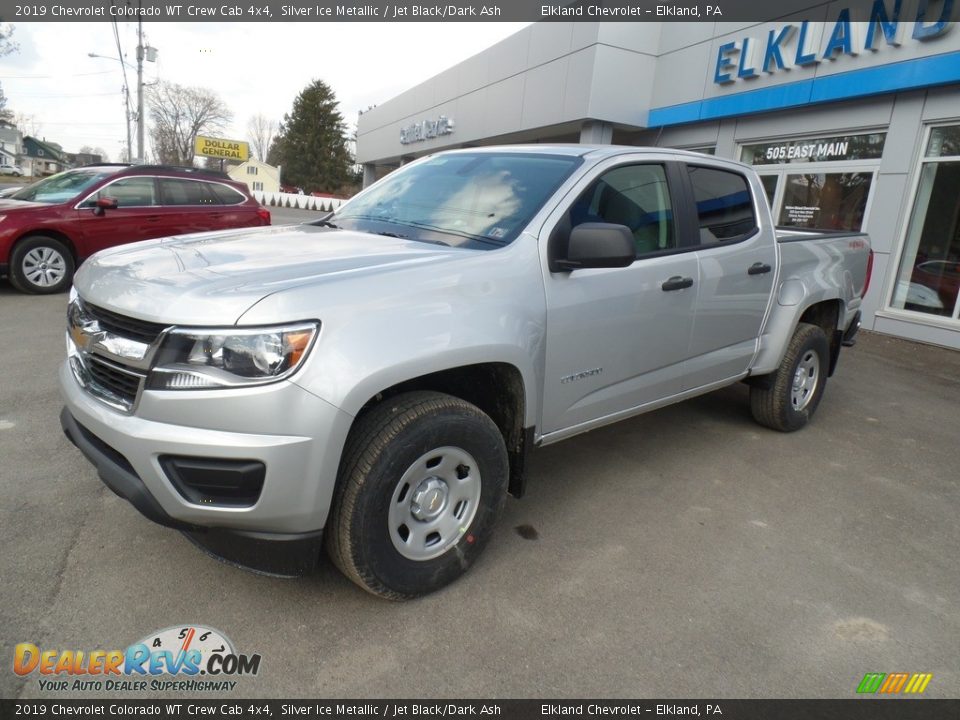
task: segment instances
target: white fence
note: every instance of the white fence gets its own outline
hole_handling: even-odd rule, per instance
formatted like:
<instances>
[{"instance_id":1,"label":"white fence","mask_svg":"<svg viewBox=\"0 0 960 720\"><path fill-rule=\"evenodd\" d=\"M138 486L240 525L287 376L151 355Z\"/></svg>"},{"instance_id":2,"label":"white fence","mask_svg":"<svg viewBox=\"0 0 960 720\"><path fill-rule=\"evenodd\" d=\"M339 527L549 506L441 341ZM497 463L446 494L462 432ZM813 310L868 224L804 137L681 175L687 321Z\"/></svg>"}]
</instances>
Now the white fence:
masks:
<instances>
[{"instance_id":1,"label":"white fence","mask_svg":"<svg viewBox=\"0 0 960 720\"><path fill-rule=\"evenodd\" d=\"M288 193L277 193L258 191L253 191L252 194L257 201L266 206L273 207L295 208L323 212L329 212L337 210L347 200L342 198L328 198Z\"/></svg>"}]
</instances>

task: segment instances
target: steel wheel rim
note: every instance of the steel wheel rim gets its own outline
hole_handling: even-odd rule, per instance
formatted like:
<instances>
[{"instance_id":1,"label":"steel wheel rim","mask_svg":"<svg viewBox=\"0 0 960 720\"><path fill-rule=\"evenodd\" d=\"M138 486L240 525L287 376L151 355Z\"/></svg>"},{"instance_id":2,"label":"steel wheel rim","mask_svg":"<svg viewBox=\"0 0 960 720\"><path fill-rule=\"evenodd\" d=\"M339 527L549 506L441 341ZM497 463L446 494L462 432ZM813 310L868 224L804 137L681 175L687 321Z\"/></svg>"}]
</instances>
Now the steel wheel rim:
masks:
<instances>
[{"instance_id":1,"label":"steel wheel rim","mask_svg":"<svg viewBox=\"0 0 960 720\"><path fill-rule=\"evenodd\" d=\"M24 277L32 284L39 287L52 287L62 281L66 274L66 261L62 254L53 248L49 247L36 247L27 252L22 262L22 269Z\"/></svg>"},{"instance_id":2,"label":"steel wheel rim","mask_svg":"<svg viewBox=\"0 0 960 720\"><path fill-rule=\"evenodd\" d=\"M482 484L478 464L471 454L459 447L445 446L424 453L403 473L392 494L388 515L389 534L395 549L406 559L421 562L438 557L458 542L472 522L478 510Z\"/></svg>"},{"instance_id":3,"label":"steel wheel rim","mask_svg":"<svg viewBox=\"0 0 960 720\"><path fill-rule=\"evenodd\" d=\"M802 411L808 406L814 397L820 374L820 361L819 356L814 350L807 350L798 364L794 375L791 392L791 403L794 411Z\"/></svg>"}]
</instances>

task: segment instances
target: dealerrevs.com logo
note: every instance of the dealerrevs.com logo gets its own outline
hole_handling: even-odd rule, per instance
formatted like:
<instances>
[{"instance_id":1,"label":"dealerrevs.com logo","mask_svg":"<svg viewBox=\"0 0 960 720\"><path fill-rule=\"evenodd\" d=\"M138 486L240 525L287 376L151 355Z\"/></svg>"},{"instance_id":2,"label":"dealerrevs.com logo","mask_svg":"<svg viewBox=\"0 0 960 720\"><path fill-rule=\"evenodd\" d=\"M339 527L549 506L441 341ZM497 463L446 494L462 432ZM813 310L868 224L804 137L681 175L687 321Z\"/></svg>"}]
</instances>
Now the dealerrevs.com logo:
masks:
<instances>
[{"instance_id":1,"label":"dealerrevs.com logo","mask_svg":"<svg viewBox=\"0 0 960 720\"><path fill-rule=\"evenodd\" d=\"M33 643L20 643L15 646L13 669L18 676L37 675L41 691L203 691L222 692L234 690L238 681L232 678L258 675L262 656L237 653L229 639L216 629L197 625L170 627L151 634L122 650L42 649Z\"/></svg>"}]
</instances>

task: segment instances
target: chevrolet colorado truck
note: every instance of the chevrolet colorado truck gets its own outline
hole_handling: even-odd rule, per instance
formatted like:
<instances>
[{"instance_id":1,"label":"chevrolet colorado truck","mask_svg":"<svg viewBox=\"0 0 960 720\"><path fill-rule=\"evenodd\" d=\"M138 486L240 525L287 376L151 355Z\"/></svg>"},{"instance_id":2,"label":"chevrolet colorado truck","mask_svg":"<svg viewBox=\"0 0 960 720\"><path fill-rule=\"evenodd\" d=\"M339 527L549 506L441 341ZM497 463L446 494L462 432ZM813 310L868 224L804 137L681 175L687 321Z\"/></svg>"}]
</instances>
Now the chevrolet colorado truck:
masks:
<instances>
[{"instance_id":1,"label":"chevrolet colorado truck","mask_svg":"<svg viewBox=\"0 0 960 720\"><path fill-rule=\"evenodd\" d=\"M371 593L399 600L432 592L464 574L485 547L507 494L523 495L525 460L532 449L737 382L749 383L751 409L758 423L782 432L800 429L812 417L843 346L853 344L873 263L868 238L861 234L775 229L761 183L748 166L714 157L657 148L535 145L450 151L409 163L356 196L334 214L310 225L214 232L145 241L101 251L78 270L68 304L67 357L60 372L63 429L111 489L157 523L183 530L208 551L249 567L289 575L315 565L322 548L348 577Z\"/></svg>"}]
</instances>

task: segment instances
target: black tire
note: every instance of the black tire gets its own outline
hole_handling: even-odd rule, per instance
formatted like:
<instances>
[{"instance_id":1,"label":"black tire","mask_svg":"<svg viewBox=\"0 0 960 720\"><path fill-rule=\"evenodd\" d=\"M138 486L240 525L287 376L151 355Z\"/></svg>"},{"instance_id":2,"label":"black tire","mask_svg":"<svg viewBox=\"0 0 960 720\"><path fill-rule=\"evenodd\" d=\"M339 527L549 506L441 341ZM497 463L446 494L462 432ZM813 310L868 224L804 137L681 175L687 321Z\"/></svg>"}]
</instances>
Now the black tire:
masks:
<instances>
[{"instance_id":1,"label":"black tire","mask_svg":"<svg viewBox=\"0 0 960 720\"><path fill-rule=\"evenodd\" d=\"M71 252L61 241L43 235L33 235L18 241L11 255L9 272L11 284L22 292L36 294L49 294L62 292L70 286L75 268L75 264ZM41 266L36 262L41 258Z\"/></svg>"},{"instance_id":2,"label":"black tire","mask_svg":"<svg viewBox=\"0 0 960 720\"><path fill-rule=\"evenodd\" d=\"M788 345L785 355L779 369L768 378L769 382L764 386L758 384L751 387L750 396L753 417L759 424L783 432L792 432L805 426L813 415L822 397L826 384L830 361L829 344L823 329L818 326L805 323L799 323ZM795 389L795 383L802 364L805 371L800 376L806 378L803 385ZM815 377L810 372L815 362L816 368Z\"/></svg>"},{"instance_id":3,"label":"black tire","mask_svg":"<svg viewBox=\"0 0 960 720\"><path fill-rule=\"evenodd\" d=\"M435 392L410 392L387 399L358 420L347 441L325 536L328 555L345 575L368 592L393 600L409 599L438 590L464 574L484 549L505 501L509 466L503 438L494 422L478 408L458 398ZM475 458L476 467L462 463L454 466L458 479L448 478L449 491L435 489L447 466L461 457ZM460 500L460 481L479 494L478 499ZM449 532L428 532L439 520L459 526ZM412 513L433 511L435 504L441 509L435 519L416 519ZM417 535L440 537L433 547L414 541ZM430 506L423 509L416 501L431 493ZM397 520L408 512L413 530ZM435 557L410 557L431 552L443 552ZM434 452L443 461L431 466Z\"/></svg>"}]
</instances>

